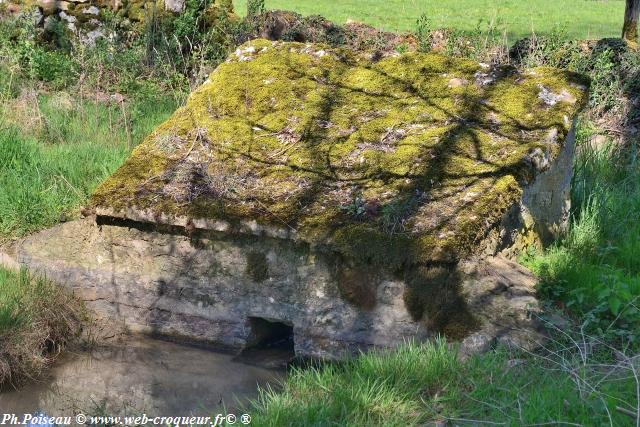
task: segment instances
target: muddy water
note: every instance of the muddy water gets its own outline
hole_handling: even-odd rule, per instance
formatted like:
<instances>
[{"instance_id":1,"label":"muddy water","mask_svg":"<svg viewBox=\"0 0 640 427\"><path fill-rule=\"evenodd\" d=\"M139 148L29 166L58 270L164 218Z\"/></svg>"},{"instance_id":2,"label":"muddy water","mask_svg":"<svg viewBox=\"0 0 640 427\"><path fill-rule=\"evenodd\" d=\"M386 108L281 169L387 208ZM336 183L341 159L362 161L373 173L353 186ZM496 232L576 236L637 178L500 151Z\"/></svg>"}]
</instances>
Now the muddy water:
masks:
<instances>
[{"instance_id":1,"label":"muddy water","mask_svg":"<svg viewBox=\"0 0 640 427\"><path fill-rule=\"evenodd\" d=\"M0 394L0 412L22 414L39 412L52 416L68 416L81 412L86 414L127 415L146 414L156 416L177 416L190 415L207 416L219 412L224 408L231 411L257 396L257 386L276 385L284 378L285 370L255 366L256 359L251 364L241 363L232 356L173 343L143 338L86 353L66 354L54 365L46 379L29 384L16 391L5 391ZM266 354L266 365L277 365L277 356Z\"/></svg>"}]
</instances>

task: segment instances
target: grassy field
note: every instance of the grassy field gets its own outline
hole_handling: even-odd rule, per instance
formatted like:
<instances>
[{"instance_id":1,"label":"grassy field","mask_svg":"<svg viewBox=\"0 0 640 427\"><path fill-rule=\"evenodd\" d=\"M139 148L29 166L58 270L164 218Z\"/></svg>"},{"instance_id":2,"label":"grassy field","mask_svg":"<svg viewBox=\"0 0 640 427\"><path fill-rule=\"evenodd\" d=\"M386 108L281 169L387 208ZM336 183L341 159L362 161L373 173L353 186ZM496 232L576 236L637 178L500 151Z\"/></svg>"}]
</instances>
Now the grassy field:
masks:
<instances>
[{"instance_id":1,"label":"grassy field","mask_svg":"<svg viewBox=\"0 0 640 427\"><path fill-rule=\"evenodd\" d=\"M106 106L87 101L83 103L63 93L52 96L25 97L8 101L0 108L6 120L0 124L0 239L21 236L78 215L78 208L88 197L99 183L111 174L125 160L133 146L137 145L151 130L176 109L176 104L171 98L162 102L155 100L136 102L127 106L124 115L120 106ZM13 117L16 111L20 117Z\"/></svg>"},{"instance_id":2,"label":"grassy field","mask_svg":"<svg viewBox=\"0 0 640 427\"><path fill-rule=\"evenodd\" d=\"M319 14L338 23L343 23L350 19L364 22L379 28L391 31L415 31L417 18L424 13L428 16L434 28L450 27L461 30L474 30L480 25L484 27L491 23L506 31L511 41L529 34L533 30L539 33L548 33L559 28L565 29L567 38L593 39L620 36L624 11L624 1L620 0L342 0L338 2L326 0L265 0L266 8L292 10L296 11L304 15ZM234 0L234 4L240 13L246 13L246 0Z\"/></svg>"}]
</instances>

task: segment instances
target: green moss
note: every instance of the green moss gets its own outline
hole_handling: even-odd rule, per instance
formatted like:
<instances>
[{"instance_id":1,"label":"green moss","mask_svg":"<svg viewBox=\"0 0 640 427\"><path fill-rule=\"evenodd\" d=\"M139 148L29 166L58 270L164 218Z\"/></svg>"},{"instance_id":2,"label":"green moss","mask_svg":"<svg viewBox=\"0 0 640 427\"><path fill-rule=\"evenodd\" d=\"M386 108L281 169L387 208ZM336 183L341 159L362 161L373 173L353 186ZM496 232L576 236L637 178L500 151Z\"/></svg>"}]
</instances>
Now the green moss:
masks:
<instances>
[{"instance_id":1,"label":"green moss","mask_svg":"<svg viewBox=\"0 0 640 427\"><path fill-rule=\"evenodd\" d=\"M239 20L238 16L235 14L232 0L215 0L209 4L203 12L204 18L208 27L219 25L222 22L229 22L227 21L235 22Z\"/></svg>"},{"instance_id":2,"label":"green moss","mask_svg":"<svg viewBox=\"0 0 640 427\"><path fill-rule=\"evenodd\" d=\"M536 147L555 157L577 111L585 102L585 82L578 76L549 68L520 73L510 69L489 70L471 61L432 54L412 53L373 62L348 52L319 45L256 40L243 45L192 94L186 106L155 131L96 193L92 201L98 207L150 209L158 214L225 220L235 224L247 220L294 231L302 242L324 245L358 264L381 266L392 271L433 262L453 263L469 254L485 235L520 198L525 181L535 172L525 158ZM558 135L557 142L549 139L550 130Z\"/></svg>"},{"instance_id":3,"label":"green moss","mask_svg":"<svg viewBox=\"0 0 640 427\"><path fill-rule=\"evenodd\" d=\"M415 321L425 321L429 330L440 332L452 339L460 339L479 327L478 322L469 310L463 297L459 294L460 279L455 271L445 266L433 266L431 267L418 267L408 270L404 278L408 286L405 292L404 298L407 309Z\"/></svg>"},{"instance_id":4,"label":"green moss","mask_svg":"<svg viewBox=\"0 0 640 427\"><path fill-rule=\"evenodd\" d=\"M246 255L246 274L252 278L256 282L261 282L268 278L269 272L268 261L265 254L261 252L253 251L249 251Z\"/></svg>"},{"instance_id":5,"label":"green moss","mask_svg":"<svg viewBox=\"0 0 640 427\"><path fill-rule=\"evenodd\" d=\"M343 298L360 307L369 310L373 309L377 303L376 298L376 289L379 282L378 275L376 269L365 267L357 264L351 266L341 265L338 271L337 283L340 291Z\"/></svg>"}]
</instances>

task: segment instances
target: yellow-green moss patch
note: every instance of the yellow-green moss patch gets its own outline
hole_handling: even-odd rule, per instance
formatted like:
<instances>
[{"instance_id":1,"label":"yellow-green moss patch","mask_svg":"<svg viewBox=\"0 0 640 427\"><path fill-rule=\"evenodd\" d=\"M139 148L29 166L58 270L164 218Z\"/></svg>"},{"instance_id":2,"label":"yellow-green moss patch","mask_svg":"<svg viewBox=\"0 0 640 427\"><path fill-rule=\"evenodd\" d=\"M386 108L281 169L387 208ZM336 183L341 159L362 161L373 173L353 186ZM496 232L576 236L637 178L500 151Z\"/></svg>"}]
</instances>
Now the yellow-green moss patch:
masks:
<instances>
[{"instance_id":1,"label":"yellow-green moss patch","mask_svg":"<svg viewBox=\"0 0 640 427\"><path fill-rule=\"evenodd\" d=\"M139 146L124 165L94 193L94 206L118 212L136 208L161 215L232 222L255 221L260 225L293 230L301 241L325 245L351 259L397 269L407 264L456 261L466 255L521 197L523 185L537 172L529 156L536 150L552 160L558 154L578 109L584 104L587 83L578 76L562 71L542 68L520 73L512 69L492 69L471 61L432 54L411 53L375 62L329 46L256 40L243 45L192 94L188 102Z\"/></svg>"}]
</instances>

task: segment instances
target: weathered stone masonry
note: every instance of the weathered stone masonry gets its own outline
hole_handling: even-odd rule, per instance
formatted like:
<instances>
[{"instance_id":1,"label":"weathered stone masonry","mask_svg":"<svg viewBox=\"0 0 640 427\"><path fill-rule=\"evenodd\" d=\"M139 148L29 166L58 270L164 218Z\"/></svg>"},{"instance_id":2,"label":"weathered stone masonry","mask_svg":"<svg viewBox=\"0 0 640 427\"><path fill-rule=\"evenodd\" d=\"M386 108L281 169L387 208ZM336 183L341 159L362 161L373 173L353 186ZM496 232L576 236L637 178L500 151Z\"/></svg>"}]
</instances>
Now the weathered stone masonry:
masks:
<instances>
[{"instance_id":1,"label":"weathered stone masonry","mask_svg":"<svg viewBox=\"0 0 640 427\"><path fill-rule=\"evenodd\" d=\"M292 325L297 355L335 359L359 349L396 346L408 338L423 340L442 332L479 350L496 341L524 343L536 330L529 311L536 310L533 275L506 258L531 245L549 242L565 229L568 216L574 117L585 100L586 86L579 76L546 68L521 72L435 55L412 53L376 61L328 46L258 40L240 47L172 117L152 133L124 165L96 191L91 201L97 216L61 225L29 237L15 249L18 262L71 287L103 318L120 322L130 330L169 335L241 349L252 340L251 317Z\"/></svg>"}]
</instances>

